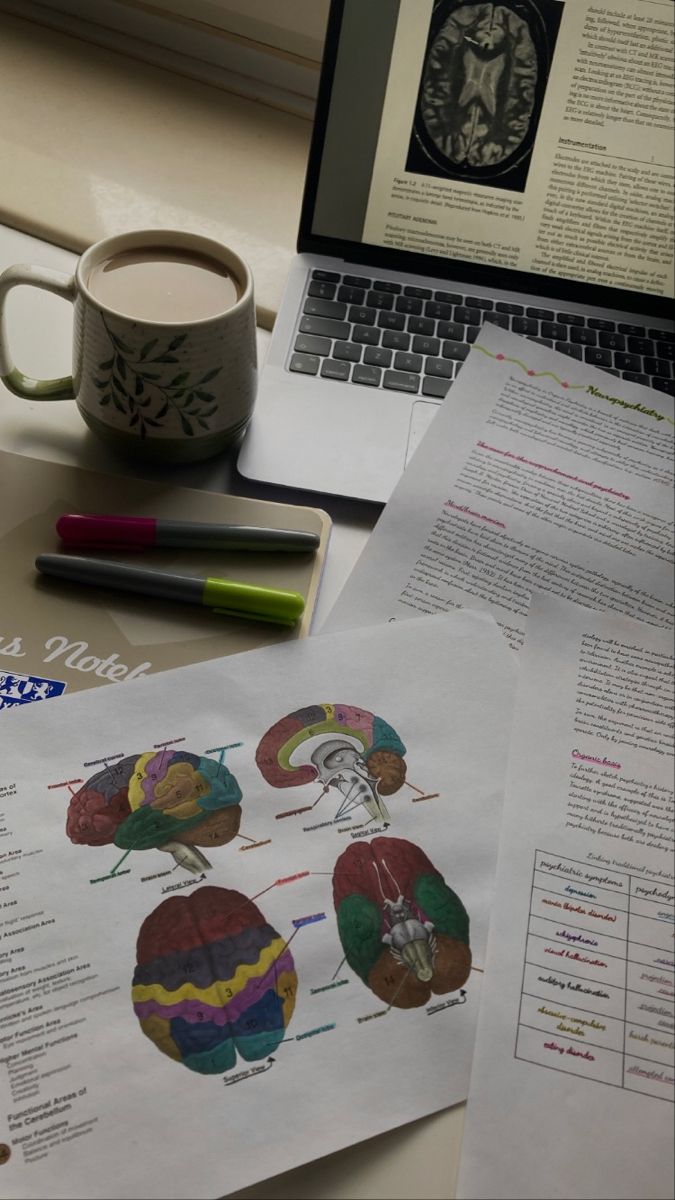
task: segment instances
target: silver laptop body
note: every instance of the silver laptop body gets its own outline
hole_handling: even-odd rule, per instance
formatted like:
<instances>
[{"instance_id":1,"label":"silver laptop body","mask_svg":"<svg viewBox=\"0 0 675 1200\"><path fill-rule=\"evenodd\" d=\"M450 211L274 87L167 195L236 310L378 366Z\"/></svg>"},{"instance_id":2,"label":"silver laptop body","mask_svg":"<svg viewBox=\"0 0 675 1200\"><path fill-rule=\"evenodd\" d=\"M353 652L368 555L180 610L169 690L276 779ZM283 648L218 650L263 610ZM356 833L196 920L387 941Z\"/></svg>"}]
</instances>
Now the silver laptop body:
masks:
<instances>
[{"instance_id":1,"label":"silver laptop body","mask_svg":"<svg viewBox=\"0 0 675 1200\"><path fill-rule=\"evenodd\" d=\"M672 249L662 245L656 262L635 258L640 229L623 223L615 206L609 260L601 262L589 241L563 273L522 271L504 265L504 240L528 222L511 223L496 252L497 215L483 225L493 238L479 241L462 205L491 206L497 213L528 205L536 170L547 169L552 157L562 179L571 162L590 173L611 170L620 178L624 160L601 149L603 135L616 149L635 144L632 125L599 134L570 119L559 122L553 102L564 72L573 70L579 12L593 6L579 0L405 0L333 0L298 238L299 254L293 262L261 376L254 417L239 454L238 469L246 478L301 489L385 503L439 404L452 401L452 384L484 319L621 376L675 395L675 341L671 319ZM639 139L660 215L672 211L672 152L657 126L648 145L644 128ZM438 253L434 240L444 196L458 206L440 224L454 244L472 245L474 262ZM552 232L569 254L584 236L574 226L574 205L565 201ZM408 86L407 117L399 137L395 108ZM387 147L393 147L402 165L387 175ZM387 212L372 201L385 179ZM541 225L540 251L556 262ZM555 206L557 189L549 179L545 203ZM626 287L638 273L650 290ZM595 239L606 244L607 232L600 227ZM644 5L632 0L638 19Z\"/></svg>"}]
</instances>

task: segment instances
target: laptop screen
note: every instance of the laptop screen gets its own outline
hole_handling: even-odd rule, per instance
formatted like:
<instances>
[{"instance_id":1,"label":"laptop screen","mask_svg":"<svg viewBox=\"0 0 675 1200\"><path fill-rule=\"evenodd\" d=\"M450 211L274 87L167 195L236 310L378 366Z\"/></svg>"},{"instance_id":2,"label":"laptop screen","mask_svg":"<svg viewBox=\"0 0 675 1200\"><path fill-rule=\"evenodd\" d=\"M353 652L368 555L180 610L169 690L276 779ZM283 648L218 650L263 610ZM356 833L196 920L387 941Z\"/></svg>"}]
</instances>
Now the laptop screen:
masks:
<instances>
[{"instance_id":1,"label":"laptop screen","mask_svg":"<svg viewBox=\"0 0 675 1200\"><path fill-rule=\"evenodd\" d=\"M436 275L660 313L673 292L673 0L461 0L341 0L332 5L298 247Z\"/></svg>"}]
</instances>

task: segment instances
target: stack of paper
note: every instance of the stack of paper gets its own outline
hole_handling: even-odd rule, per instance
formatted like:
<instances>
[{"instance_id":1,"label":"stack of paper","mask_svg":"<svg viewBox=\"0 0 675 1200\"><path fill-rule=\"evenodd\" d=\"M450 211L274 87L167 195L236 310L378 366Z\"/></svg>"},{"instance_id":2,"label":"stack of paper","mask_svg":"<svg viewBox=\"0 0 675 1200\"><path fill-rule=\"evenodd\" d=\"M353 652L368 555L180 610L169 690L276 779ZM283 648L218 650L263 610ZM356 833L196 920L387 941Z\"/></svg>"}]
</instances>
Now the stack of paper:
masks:
<instances>
[{"instance_id":1,"label":"stack of paper","mask_svg":"<svg viewBox=\"0 0 675 1200\"><path fill-rule=\"evenodd\" d=\"M458 1195L467 1200L671 1197L673 1174L672 1105L674 1097L673 618L673 401L486 325L458 380L414 456L329 619L326 629L467 607L492 613L514 650L523 644L484 990L467 1114Z\"/></svg>"},{"instance_id":2,"label":"stack of paper","mask_svg":"<svg viewBox=\"0 0 675 1200\"><path fill-rule=\"evenodd\" d=\"M222 658L4 714L0 795L0 1169L12 1197L214 1196L229 1192L469 1097L458 1195L468 1200L530 1197L659 1198L671 1195L673 1071L673 406L670 400L486 325L418 449L320 636Z\"/></svg>"}]
</instances>

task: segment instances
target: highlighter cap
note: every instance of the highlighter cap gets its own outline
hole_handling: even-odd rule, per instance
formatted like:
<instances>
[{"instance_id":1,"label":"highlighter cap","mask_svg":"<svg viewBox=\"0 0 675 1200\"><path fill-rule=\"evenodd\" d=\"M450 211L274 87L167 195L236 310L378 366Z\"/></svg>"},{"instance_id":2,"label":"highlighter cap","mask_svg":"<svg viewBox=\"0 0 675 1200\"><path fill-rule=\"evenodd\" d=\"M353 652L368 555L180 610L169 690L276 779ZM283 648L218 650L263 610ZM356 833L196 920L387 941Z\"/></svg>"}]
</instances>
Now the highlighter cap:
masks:
<instances>
[{"instance_id":1,"label":"highlighter cap","mask_svg":"<svg viewBox=\"0 0 675 1200\"><path fill-rule=\"evenodd\" d=\"M203 603L218 611L235 615L239 613L251 615L285 624L294 624L305 610L305 599L300 593L285 591L211 577L205 580Z\"/></svg>"},{"instance_id":2,"label":"highlighter cap","mask_svg":"<svg viewBox=\"0 0 675 1200\"><path fill-rule=\"evenodd\" d=\"M63 543L72 548L102 547L109 548L142 549L154 546L156 542L157 521L153 518L130 516L110 516L102 514L73 514L62 514L56 523L56 531Z\"/></svg>"}]
</instances>

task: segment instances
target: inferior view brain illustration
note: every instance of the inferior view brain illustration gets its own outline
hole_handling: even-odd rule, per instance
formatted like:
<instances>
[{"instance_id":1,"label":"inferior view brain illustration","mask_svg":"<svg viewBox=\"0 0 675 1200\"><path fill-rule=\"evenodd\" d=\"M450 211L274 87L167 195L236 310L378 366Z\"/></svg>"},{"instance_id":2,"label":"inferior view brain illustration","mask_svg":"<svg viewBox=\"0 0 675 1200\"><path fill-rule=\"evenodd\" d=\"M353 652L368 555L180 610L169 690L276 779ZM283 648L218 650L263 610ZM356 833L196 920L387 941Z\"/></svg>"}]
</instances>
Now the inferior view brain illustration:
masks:
<instances>
[{"instance_id":1,"label":"inferior view brain illustration","mask_svg":"<svg viewBox=\"0 0 675 1200\"><path fill-rule=\"evenodd\" d=\"M202 887L184 896L174 896L162 902L142 923L137 942L137 966L133 976L132 1001L143 1032L166 1055L197 1073L210 1074L227 1071L235 1065L238 1055L246 1061L256 1061L273 1053L281 1042L294 1011L297 983L293 958L285 942L250 899L238 891L217 887Z\"/></svg>"},{"instance_id":2,"label":"inferior view brain illustration","mask_svg":"<svg viewBox=\"0 0 675 1200\"><path fill-rule=\"evenodd\" d=\"M238 831L241 818L241 791L235 777L222 763L184 750L161 749L130 755L91 776L70 800L65 831L72 842L90 845L114 844L120 848L142 850L174 843L196 846L220 846L230 841Z\"/></svg>"},{"instance_id":3,"label":"inferior view brain illustration","mask_svg":"<svg viewBox=\"0 0 675 1200\"><path fill-rule=\"evenodd\" d=\"M340 939L349 965L378 998L395 1007L410 1008L426 1004L432 993L443 994L461 988L470 974L469 917L460 899L420 848L406 839L376 836L369 842L354 842L337 858L333 875L333 894Z\"/></svg>"}]
</instances>

